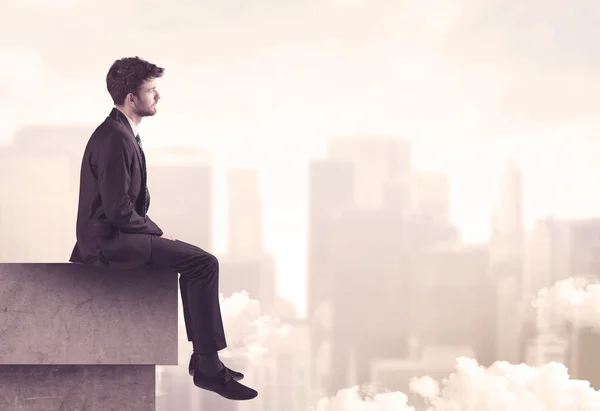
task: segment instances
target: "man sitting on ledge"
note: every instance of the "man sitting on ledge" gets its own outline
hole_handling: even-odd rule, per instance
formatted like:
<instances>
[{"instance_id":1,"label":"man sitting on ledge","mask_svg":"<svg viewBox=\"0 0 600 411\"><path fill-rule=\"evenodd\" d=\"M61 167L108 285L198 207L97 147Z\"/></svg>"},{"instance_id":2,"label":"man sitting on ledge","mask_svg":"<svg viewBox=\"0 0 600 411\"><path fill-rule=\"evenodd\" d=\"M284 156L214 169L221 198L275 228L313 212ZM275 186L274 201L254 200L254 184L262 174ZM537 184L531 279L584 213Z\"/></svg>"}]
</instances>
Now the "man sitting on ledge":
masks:
<instances>
[{"instance_id":1,"label":"man sitting on ledge","mask_svg":"<svg viewBox=\"0 0 600 411\"><path fill-rule=\"evenodd\" d=\"M118 269L130 269L146 266L170 268L180 273L180 287L188 340L193 342L193 353L188 367L196 386L212 391L230 400L247 400L257 397L256 391L238 382L244 375L226 367L218 357L218 351L227 348L219 301L219 266L216 257L198 247L163 235L163 231L147 215L150 199L147 183L146 161L139 136L136 129L143 117L154 116L159 97L155 81L163 75L164 69L137 57L115 60L106 77L107 88L115 106L103 123L99 125L91 136L84 151L80 177L80 187L76 231L77 240L69 262L103 266ZM183 196L188 188L182 187Z\"/></svg>"}]
</instances>

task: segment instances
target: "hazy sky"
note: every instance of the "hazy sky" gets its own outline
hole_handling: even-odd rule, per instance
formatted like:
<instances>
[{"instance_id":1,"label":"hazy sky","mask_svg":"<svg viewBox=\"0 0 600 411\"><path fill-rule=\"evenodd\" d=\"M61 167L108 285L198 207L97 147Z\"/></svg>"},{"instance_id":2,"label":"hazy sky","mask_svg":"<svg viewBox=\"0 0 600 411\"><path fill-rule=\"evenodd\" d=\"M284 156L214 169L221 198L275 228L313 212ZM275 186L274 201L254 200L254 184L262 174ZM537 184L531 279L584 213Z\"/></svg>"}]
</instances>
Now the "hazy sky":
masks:
<instances>
[{"instance_id":1,"label":"hazy sky","mask_svg":"<svg viewBox=\"0 0 600 411\"><path fill-rule=\"evenodd\" d=\"M416 143L416 167L448 171L454 179L452 214L470 240L485 238L495 174L506 152L522 160L527 174L527 219L548 213L593 215L600 206L600 197L594 188L598 177L598 107L600 92L600 51L593 40L600 38L600 3L590 0L571 1L445 0L396 1L384 0L289 0L165 2L141 1L91 3L87 1L0 0L0 59L0 132L5 140L22 123L67 122L100 122L112 106L103 81L112 60L125 55L139 55L168 68L160 85L163 98L157 116L142 123L146 146L175 143L201 145L213 150L219 166L234 165L261 166L267 246L277 254L282 280L281 291L299 302L304 279L307 159L323 153L326 139L332 135L378 133L408 138ZM218 215L217 244L224 244L223 215Z\"/></svg>"}]
</instances>

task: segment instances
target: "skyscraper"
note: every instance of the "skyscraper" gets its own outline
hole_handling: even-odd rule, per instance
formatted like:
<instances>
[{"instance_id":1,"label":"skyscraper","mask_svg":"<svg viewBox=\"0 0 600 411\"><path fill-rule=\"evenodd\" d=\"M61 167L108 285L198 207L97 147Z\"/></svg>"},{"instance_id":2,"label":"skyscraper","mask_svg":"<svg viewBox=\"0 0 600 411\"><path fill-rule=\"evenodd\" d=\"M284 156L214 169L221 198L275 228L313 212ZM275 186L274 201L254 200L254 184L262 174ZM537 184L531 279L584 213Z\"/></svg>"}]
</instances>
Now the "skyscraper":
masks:
<instances>
[{"instance_id":1,"label":"skyscraper","mask_svg":"<svg viewBox=\"0 0 600 411\"><path fill-rule=\"evenodd\" d=\"M238 169L228 169L228 172L228 253L232 256L255 256L264 252L263 243L263 227L262 208L259 189L259 179L258 170L254 169Z\"/></svg>"},{"instance_id":2,"label":"skyscraper","mask_svg":"<svg viewBox=\"0 0 600 411\"><path fill-rule=\"evenodd\" d=\"M497 201L493 204L492 219L492 242L506 246L520 246L523 241L524 232L523 219L524 197L524 178L521 167L515 160L508 160L504 169L499 175L498 184L498 192Z\"/></svg>"},{"instance_id":3,"label":"skyscraper","mask_svg":"<svg viewBox=\"0 0 600 411\"><path fill-rule=\"evenodd\" d=\"M4 262L18 261L23 262L67 262L75 240L75 225L81 161L85 145L95 126L70 126L44 125L24 127L18 131L12 144L3 148L4 152L0 178L0 193L2 197L0 229L4 235L0 242ZM17 218L26 215L33 218Z\"/></svg>"},{"instance_id":4,"label":"skyscraper","mask_svg":"<svg viewBox=\"0 0 600 411\"><path fill-rule=\"evenodd\" d=\"M235 168L227 170L228 192L228 249L226 254L219 256L220 266L220 291L227 297L235 292L246 291L251 298L259 301L262 314L271 314L275 303L276 289L276 283L275 262L273 256L266 252L263 243L263 222L258 169Z\"/></svg>"},{"instance_id":5,"label":"skyscraper","mask_svg":"<svg viewBox=\"0 0 600 411\"><path fill-rule=\"evenodd\" d=\"M309 315L317 308L318 304L330 298L329 283L327 272L330 259L330 226L334 219L344 211L352 207L353 200L354 174L352 163L346 161L326 160L312 160L309 165L308 245L308 281L307 294L308 302L307 306Z\"/></svg>"},{"instance_id":6,"label":"skyscraper","mask_svg":"<svg viewBox=\"0 0 600 411\"><path fill-rule=\"evenodd\" d=\"M497 325L497 336L498 360L513 362L518 362L519 352L517 337L523 321L517 307L522 295L524 239L523 210L524 194L523 175L520 166L513 160L508 160L505 169L499 174L498 189L498 197L493 206L491 222L490 255L490 273L496 282L498 294Z\"/></svg>"},{"instance_id":7,"label":"skyscraper","mask_svg":"<svg viewBox=\"0 0 600 411\"><path fill-rule=\"evenodd\" d=\"M328 313L332 304L331 243L331 226L335 218L352 206L354 189L354 174L352 162L326 159L327 160L312 160L309 164L309 184L307 266L307 312L310 329L310 351L314 353L321 352L325 356L319 359L322 368L327 369L323 364L328 363L331 352L327 349L323 350L319 348L327 343L327 339L331 330L326 329L327 323L317 318L318 313ZM311 380L315 382L317 387L321 387L325 381L321 381L317 378L316 355L312 358L313 364L310 368L311 372ZM323 378L327 378L325 371Z\"/></svg>"},{"instance_id":8,"label":"skyscraper","mask_svg":"<svg viewBox=\"0 0 600 411\"><path fill-rule=\"evenodd\" d=\"M448 176L444 173L419 171L412 173L412 179L414 182L414 197L415 202L414 207L416 212L419 214L443 223L449 223L450 218L450 185Z\"/></svg>"},{"instance_id":9,"label":"skyscraper","mask_svg":"<svg viewBox=\"0 0 600 411\"><path fill-rule=\"evenodd\" d=\"M163 230L167 234L210 251L212 247L213 238L213 168L208 159L205 151L187 148L179 149L174 147L147 150L148 164L148 182L151 198L149 214Z\"/></svg>"},{"instance_id":10,"label":"skyscraper","mask_svg":"<svg viewBox=\"0 0 600 411\"><path fill-rule=\"evenodd\" d=\"M391 137L365 136L363 137L341 137L331 138L327 144L327 158L334 160L352 162L354 169L354 186L353 201L354 205L360 208L378 209L383 206L390 181L400 175L406 175L412 171L412 149L408 141Z\"/></svg>"},{"instance_id":11,"label":"skyscraper","mask_svg":"<svg viewBox=\"0 0 600 411\"><path fill-rule=\"evenodd\" d=\"M388 357L401 357L406 355L411 323L420 321L414 303L420 296L414 294L426 289L415 282L424 273L418 269L424 264L417 258L426 251L441 244L454 244L457 240L457 231L454 227L428 219L415 217L407 218L401 211L383 210L368 210L355 208L347 210L334 220L330 230L329 273L331 277L332 328L330 332L332 359L330 383L327 394L332 395L349 383L367 383L370 361L377 356ZM347 381L351 355L355 360L357 382ZM483 274L478 270L468 269L468 273ZM475 258L475 267L480 259Z\"/></svg>"}]
</instances>

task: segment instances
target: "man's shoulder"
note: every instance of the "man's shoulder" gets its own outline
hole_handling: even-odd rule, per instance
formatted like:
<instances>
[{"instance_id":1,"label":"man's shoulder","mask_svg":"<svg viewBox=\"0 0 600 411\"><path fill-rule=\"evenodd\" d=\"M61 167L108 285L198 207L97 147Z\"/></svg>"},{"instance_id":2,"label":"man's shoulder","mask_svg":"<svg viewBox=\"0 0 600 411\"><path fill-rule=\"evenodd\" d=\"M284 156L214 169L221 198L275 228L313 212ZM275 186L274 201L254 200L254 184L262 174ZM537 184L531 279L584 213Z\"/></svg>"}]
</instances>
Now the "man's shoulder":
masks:
<instances>
[{"instance_id":1,"label":"man's shoulder","mask_svg":"<svg viewBox=\"0 0 600 411\"><path fill-rule=\"evenodd\" d=\"M128 130L126 128L122 123L114 119L109 116L96 128L94 134L102 136L112 134L120 136L120 137L125 138L129 136Z\"/></svg>"},{"instance_id":2,"label":"man's shoulder","mask_svg":"<svg viewBox=\"0 0 600 411\"><path fill-rule=\"evenodd\" d=\"M109 117L105 121L98 126L90 138L90 144L91 148L96 148L101 146L117 144L126 147L133 147L130 136L125 128L121 123Z\"/></svg>"}]
</instances>

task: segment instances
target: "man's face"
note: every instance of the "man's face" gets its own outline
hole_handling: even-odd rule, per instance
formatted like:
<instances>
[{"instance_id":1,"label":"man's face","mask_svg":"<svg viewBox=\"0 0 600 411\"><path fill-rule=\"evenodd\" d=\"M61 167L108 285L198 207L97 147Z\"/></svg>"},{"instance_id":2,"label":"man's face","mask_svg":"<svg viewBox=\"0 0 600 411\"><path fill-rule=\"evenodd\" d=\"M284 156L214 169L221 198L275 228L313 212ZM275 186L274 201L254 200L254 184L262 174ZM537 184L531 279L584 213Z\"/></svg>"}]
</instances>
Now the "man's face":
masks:
<instances>
[{"instance_id":1,"label":"man's face","mask_svg":"<svg viewBox=\"0 0 600 411\"><path fill-rule=\"evenodd\" d=\"M133 110L135 114L141 117L153 116L156 112L156 106L160 96L156 88L156 79L150 79L142 83L137 96L133 95Z\"/></svg>"}]
</instances>

